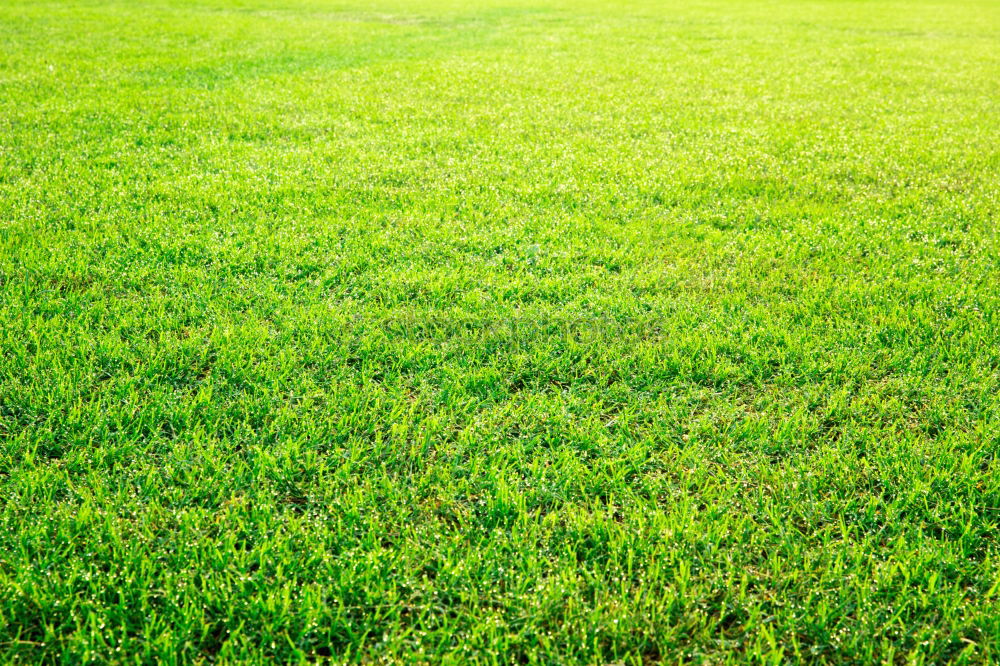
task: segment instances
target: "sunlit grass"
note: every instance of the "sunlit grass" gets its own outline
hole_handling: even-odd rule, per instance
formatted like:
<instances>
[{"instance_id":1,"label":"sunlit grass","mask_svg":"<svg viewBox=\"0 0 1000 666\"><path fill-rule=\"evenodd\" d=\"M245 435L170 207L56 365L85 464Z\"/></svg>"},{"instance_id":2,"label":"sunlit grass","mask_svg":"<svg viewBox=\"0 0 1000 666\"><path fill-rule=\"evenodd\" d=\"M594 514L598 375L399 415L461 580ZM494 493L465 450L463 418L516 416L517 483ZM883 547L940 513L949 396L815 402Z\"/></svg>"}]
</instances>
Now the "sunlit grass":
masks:
<instances>
[{"instance_id":1,"label":"sunlit grass","mask_svg":"<svg viewBox=\"0 0 1000 666\"><path fill-rule=\"evenodd\" d=\"M425 661L504 663L986 662L1000 658L1000 314L997 224L1000 211L1000 5L994 2L743 2L395 1L13 2L0 7L0 662Z\"/></svg>"}]
</instances>

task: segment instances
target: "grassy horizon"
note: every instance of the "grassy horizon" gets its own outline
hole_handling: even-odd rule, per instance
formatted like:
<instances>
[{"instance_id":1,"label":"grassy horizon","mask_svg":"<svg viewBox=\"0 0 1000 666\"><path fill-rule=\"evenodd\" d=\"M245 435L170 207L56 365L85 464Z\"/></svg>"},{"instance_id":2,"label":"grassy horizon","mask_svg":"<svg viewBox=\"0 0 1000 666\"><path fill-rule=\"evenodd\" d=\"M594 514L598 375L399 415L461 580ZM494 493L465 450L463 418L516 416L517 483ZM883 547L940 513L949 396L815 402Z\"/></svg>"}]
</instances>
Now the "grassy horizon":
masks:
<instances>
[{"instance_id":1,"label":"grassy horizon","mask_svg":"<svg viewBox=\"0 0 1000 666\"><path fill-rule=\"evenodd\" d=\"M1000 4L988 0L692 2L374 0L365 4L311 0L11 1L0 4L0 660L4 663L848 663L993 663L1000 659L1000 252Z\"/></svg>"}]
</instances>

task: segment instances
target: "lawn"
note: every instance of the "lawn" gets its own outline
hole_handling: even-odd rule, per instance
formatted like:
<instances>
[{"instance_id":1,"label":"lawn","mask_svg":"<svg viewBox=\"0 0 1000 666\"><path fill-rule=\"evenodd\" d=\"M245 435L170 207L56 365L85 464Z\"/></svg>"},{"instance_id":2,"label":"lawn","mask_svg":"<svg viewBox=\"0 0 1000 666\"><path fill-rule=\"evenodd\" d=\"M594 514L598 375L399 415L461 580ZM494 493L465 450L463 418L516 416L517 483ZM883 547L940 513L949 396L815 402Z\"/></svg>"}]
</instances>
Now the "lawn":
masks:
<instances>
[{"instance_id":1,"label":"lawn","mask_svg":"<svg viewBox=\"0 0 1000 666\"><path fill-rule=\"evenodd\" d=\"M5 0L0 6L0 663L364 662L596 664L711 663L986 663L1000 660L1000 11L996 0L601 0L77 0Z\"/></svg>"}]
</instances>

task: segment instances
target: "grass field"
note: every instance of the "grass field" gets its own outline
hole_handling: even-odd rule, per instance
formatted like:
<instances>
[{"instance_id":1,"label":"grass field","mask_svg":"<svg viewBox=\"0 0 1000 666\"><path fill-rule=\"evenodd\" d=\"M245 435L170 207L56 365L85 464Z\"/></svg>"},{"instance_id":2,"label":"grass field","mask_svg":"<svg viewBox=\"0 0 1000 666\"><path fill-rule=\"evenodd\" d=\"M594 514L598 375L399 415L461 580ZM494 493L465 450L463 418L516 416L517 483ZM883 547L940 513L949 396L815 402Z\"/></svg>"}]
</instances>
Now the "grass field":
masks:
<instances>
[{"instance_id":1,"label":"grass field","mask_svg":"<svg viewBox=\"0 0 1000 666\"><path fill-rule=\"evenodd\" d=\"M269 662L580 663L986 663L1000 660L1000 9L998 1L654 0L269 0L3 1L0 19L0 662L125 663Z\"/></svg>"}]
</instances>

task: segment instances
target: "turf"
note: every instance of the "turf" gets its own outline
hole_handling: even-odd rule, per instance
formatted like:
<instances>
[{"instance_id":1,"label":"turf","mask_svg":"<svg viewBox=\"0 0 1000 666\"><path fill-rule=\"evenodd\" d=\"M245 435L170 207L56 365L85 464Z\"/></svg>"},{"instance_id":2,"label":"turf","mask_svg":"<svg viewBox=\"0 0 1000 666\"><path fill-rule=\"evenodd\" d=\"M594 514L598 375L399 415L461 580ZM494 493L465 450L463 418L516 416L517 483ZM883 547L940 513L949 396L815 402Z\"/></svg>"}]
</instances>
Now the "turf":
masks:
<instances>
[{"instance_id":1,"label":"turf","mask_svg":"<svg viewBox=\"0 0 1000 666\"><path fill-rule=\"evenodd\" d=\"M289 0L5 1L0 17L0 661L64 663L330 662L519 663L979 663L1000 660L1000 247L1000 5L993 0L889 1Z\"/></svg>"}]
</instances>

